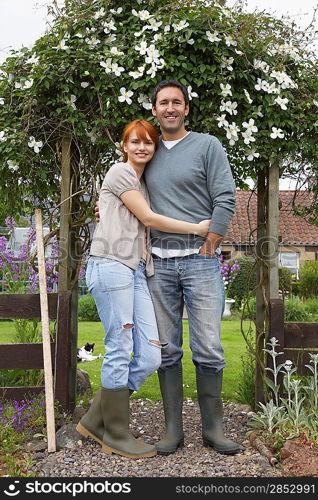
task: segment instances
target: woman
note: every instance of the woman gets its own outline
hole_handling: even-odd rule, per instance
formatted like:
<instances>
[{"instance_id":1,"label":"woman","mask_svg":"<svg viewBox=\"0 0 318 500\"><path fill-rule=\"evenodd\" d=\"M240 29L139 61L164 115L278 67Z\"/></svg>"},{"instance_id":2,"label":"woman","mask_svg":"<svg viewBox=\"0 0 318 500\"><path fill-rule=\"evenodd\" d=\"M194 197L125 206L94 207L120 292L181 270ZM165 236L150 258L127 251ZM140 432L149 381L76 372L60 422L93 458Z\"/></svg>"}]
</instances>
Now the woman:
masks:
<instances>
[{"instance_id":1,"label":"woman","mask_svg":"<svg viewBox=\"0 0 318 500\"><path fill-rule=\"evenodd\" d=\"M147 377L159 368L161 361L161 349L153 306L147 284L147 277L153 275L153 265L150 248L150 228L173 233L193 233L205 236L211 220L201 221L198 225L155 214L150 208L148 194L142 175L146 165L151 159L158 145L159 136L157 130L149 122L142 120L135 120L126 126L122 138L123 162L115 164L106 174L101 190L99 202L100 220L94 232L86 273L87 286L95 300L99 315L105 330L105 344L106 352L101 371L101 386L88 412L81 420L76 429L83 435L91 437L101 444L103 451L110 454L115 453L133 458L147 457L156 455L156 449L141 439L136 439L129 430L129 396L140 387Z\"/></svg>"}]
</instances>

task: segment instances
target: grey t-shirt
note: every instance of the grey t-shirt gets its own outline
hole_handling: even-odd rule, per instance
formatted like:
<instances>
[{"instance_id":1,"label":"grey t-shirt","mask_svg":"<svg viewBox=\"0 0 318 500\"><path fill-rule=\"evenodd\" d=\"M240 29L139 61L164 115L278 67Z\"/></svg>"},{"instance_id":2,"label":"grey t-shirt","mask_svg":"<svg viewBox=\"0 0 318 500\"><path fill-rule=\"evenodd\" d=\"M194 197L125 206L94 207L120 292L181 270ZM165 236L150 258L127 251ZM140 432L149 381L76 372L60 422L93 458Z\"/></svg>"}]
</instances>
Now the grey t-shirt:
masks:
<instances>
[{"instance_id":1,"label":"grey t-shirt","mask_svg":"<svg viewBox=\"0 0 318 500\"><path fill-rule=\"evenodd\" d=\"M143 179L139 180L133 167L126 163L121 162L114 165L110 168L105 177L100 192L99 202L100 222L97 223L94 233L90 250L90 255L115 259L133 269L136 269L144 253L146 233L148 233L147 241L150 242L150 233L149 228L145 229L145 227L125 205L120 199L120 195L129 190L135 190L140 191L149 204L149 196ZM151 256L151 251L147 251L146 270L147 276L153 275L153 264Z\"/></svg>"}]
</instances>

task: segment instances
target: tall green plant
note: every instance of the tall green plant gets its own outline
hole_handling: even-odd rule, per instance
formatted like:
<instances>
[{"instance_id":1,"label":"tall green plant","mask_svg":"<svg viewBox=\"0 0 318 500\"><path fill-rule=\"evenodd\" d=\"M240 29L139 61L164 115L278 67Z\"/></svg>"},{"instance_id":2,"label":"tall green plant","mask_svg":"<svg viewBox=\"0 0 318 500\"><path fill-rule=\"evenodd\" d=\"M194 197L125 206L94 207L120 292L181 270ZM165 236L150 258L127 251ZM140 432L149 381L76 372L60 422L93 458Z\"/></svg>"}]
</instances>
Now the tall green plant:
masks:
<instances>
[{"instance_id":1,"label":"tall green plant","mask_svg":"<svg viewBox=\"0 0 318 500\"><path fill-rule=\"evenodd\" d=\"M305 297L318 297L318 261L305 261L300 270L300 280L299 287L301 295Z\"/></svg>"}]
</instances>

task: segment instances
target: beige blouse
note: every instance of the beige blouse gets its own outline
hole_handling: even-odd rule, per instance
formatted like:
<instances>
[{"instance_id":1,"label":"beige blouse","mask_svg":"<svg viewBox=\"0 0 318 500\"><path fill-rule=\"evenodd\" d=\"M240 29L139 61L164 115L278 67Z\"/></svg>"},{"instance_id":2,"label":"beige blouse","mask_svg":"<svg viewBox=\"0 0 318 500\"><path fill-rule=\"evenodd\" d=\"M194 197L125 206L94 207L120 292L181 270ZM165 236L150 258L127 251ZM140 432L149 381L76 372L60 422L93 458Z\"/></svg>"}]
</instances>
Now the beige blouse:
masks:
<instances>
[{"instance_id":1,"label":"beige blouse","mask_svg":"<svg viewBox=\"0 0 318 500\"><path fill-rule=\"evenodd\" d=\"M146 275L151 277L154 273L150 245L150 229L145 227L125 205L120 199L120 195L126 191L131 190L137 190L141 192L149 205L149 198L147 189L143 179L139 180L135 171L129 164L120 162L112 166L107 173L103 182L100 193L99 202L100 221L96 225L90 250L90 255L109 258L116 260L135 270L139 263L141 258L146 258ZM145 245L147 250L145 256Z\"/></svg>"}]
</instances>

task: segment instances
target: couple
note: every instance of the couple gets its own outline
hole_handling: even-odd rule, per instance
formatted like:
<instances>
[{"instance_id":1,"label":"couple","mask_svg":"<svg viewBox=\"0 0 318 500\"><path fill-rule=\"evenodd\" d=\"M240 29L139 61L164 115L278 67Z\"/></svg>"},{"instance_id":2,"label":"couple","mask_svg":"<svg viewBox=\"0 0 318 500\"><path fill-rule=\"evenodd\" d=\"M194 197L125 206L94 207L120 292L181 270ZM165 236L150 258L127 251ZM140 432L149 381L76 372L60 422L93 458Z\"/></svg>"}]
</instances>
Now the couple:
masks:
<instances>
[{"instance_id":1,"label":"couple","mask_svg":"<svg viewBox=\"0 0 318 500\"><path fill-rule=\"evenodd\" d=\"M159 122L162 135L160 139L156 130L148 121L135 120L125 128L122 139L123 163L116 164L107 172L102 186L97 214L99 222L95 229L86 272L87 286L94 299L105 330L106 353L101 372L101 387L87 413L78 424L77 429L82 435L91 437L101 444L104 452L136 458L173 453L183 444L182 406L183 402L182 352L182 319L184 300L187 306L192 357L196 370L197 393L201 413L203 442L220 453L233 454L240 451L240 446L224 436L221 393L222 385L222 372L225 365L220 337L220 327L224 304L224 290L216 252L233 214L235 206L235 187L225 152L216 137L186 131L184 121L189 112L189 97L186 88L177 81L167 80L158 84L152 95L152 112ZM166 429L164 437L154 446L134 437L129 428L129 397L157 369L164 410Z\"/></svg>"}]
</instances>

